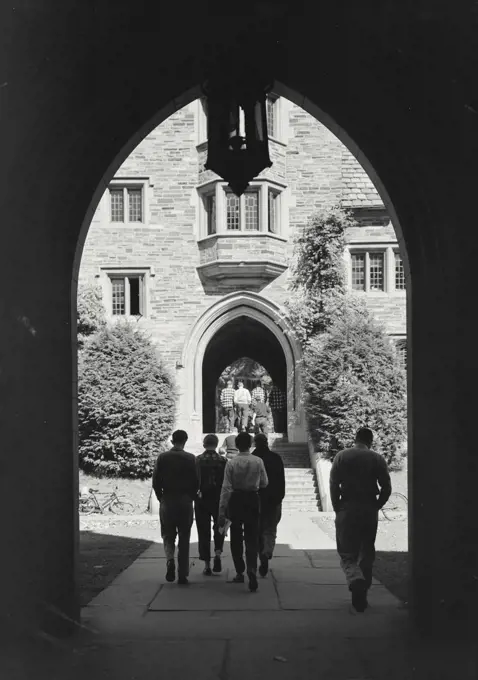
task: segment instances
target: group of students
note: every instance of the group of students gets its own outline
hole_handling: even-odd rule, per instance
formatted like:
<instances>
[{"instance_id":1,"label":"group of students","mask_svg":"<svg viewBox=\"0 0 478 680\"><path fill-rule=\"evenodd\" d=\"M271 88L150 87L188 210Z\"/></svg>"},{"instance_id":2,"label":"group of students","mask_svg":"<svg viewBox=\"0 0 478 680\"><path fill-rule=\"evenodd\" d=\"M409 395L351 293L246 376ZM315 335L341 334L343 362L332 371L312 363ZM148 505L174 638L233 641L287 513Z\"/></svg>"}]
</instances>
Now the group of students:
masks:
<instances>
[{"instance_id":1,"label":"group of students","mask_svg":"<svg viewBox=\"0 0 478 680\"><path fill-rule=\"evenodd\" d=\"M199 559L204 561L203 575L208 576L222 571L221 559L226 531L226 522L230 522L230 547L236 573L232 583L244 583L247 571L249 589L254 592L258 589L257 570L259 561L259 573L263 578L267 575L275 546L277 526L281 519L282 501L285 495L285 480L284 467L281 456L269 449L267 437L263 433L256 434L252 453L252 436L244 431L235 437L237 455L226 457L217 452L218 438L213 434L206 435L203 441L204 452L196 457L184 450L188 437L186 431L178 430L172 434L172 450L159 454L153 474L153 488L160 503L160 523L166 558L166 581L176 581L175 543L178 537L177 582L181 585L188 585L190 533L195 515L198 535ZM214 557L211 568L211 521L213 525Z\"/></svg>"},{"instance_id":2,"label":"group of students","mask_svg":"<svg viewBox=\"0 0 478 680\"><path fill-rule=\"evenodd\" d=\"M254 438L255 448L251 454L252 437L244 431L235 437L236 455L228 454L229 459L217 452L218 438L211 433L204 438L204 452L197 457L183 450L189 435L178 429L172 436L173 449L158 456L153 476L153 487L160 504L160 523L167 561L166 580L172 582L176 579L175 542L178 535L178 583L188 585L190 533L195 509L199 543L199 558L205 562L204 575L209 576L222 570L221 557L224 543L226 520L230 522L230 548L236 572L233 583L244 583L246 570L250 591L257 591L257 563L260 559L259 574L265 578L272 557L285 494L284 466L280 455L270 450L266 436L260 432ZM337 548L352 598L352 605L356 612L364 612L368 606L367 594L371 585L379 509L385 505L391 493L391 482L385 458L371 449L374 434L368 427L360 427L356 434L354 446L338 452L333 461L330 476L330 495L336 518ZM211 570L211 520L214 524L214 559Z\"/></svg>"},{"instance_id":3,"label":"group of students","mask_svg":"<svg viewBox=\"0 0 478 680\"><path fill-rule=\"evenodd\" d=\"M272 415L275 432L285 434L287 429L286 422L286 399L285 392L277 385L273 385L271 391L267 395L260 381L257 381L251 393L244 385L242 380L238 381L237 389L234 389L232 379L228 379L226 388L221 391L220 398L223 418L226 420L229 433L237 426L238 431L246 431L253 428L256 433L268 434L269 418Z\"/></svg>"}]
</instances>

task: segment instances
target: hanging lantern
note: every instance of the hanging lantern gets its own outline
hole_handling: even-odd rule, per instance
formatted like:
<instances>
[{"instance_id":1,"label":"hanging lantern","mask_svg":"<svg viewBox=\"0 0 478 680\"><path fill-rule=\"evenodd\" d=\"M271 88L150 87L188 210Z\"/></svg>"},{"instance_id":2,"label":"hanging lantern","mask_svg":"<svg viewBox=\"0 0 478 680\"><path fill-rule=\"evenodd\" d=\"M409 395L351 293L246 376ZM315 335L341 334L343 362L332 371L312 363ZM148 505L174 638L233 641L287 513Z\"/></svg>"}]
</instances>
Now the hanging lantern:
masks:
<instances>
[{"instance_id":1,"label":"hanging lantern","mask_svg":"<svg viewBox=\"0 0 478 680\"><path fill-rule=\"evenodd\" d=\"M264 169L273 166L269 155L266 104L266 97L271 88L272 83L260 76L255 78L253 69L246 77L243 70L237 73L235 78L224 78L219 75L210 79L203 88L207 101L208 154L205 169L214 172L228 182L230 189L238 196L242 195L248 186L250 181L259 175Z\"/></svg>"}]
</instances>

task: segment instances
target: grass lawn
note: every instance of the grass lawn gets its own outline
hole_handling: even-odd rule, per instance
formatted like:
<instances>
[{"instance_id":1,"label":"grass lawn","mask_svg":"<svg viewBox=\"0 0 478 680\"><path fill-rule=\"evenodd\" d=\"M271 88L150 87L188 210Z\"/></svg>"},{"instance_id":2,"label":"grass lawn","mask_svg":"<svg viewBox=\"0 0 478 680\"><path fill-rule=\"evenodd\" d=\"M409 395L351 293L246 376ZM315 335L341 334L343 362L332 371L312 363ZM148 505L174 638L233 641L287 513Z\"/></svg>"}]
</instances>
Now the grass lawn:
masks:
<instances>
[{"instance_id":1,"label":"grass lawn","mask_svg":"<svg viewBox=\"0 0 478 680\"><path fill-rule=\"evenodd\" d=\"M78 577L80 593L80 605L85 606L115 579L119 574L135 561L153 542L142 538L128 537L99 533L87 530L80 532L80 552ZM105 527L105 531L110 530Z\"/></svg>"}]
</instances>

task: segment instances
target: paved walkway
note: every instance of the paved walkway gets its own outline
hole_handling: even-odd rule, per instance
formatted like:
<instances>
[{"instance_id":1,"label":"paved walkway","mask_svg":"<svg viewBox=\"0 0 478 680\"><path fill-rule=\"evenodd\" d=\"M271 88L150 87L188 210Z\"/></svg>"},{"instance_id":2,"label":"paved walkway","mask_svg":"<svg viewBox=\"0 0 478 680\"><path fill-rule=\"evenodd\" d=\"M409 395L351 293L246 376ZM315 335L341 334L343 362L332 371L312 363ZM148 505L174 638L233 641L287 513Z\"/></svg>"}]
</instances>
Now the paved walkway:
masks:
<instances>
[{"instance_id":1,"label":"paved walkway","mask_svg":"<svg viewBox=\"0 0 478 680\"><path fill-rule=\"evenodd\" d=\"M192 536L192 563L189 588L164 582L165 560L162 544L155 543L83 610L83 627L73 643L61 645L55 660L36 670L48 680L110 680L160 680L164 678L193 678L197 680L318 680L389 680L461 678L475 677L462 670L457 677L457 657L451 653L448 660L429 670L427 664L437 650L420 648L418 660L408 639L408 617L398 600L376 581L370 592L370 609L361 615L353 613L333 542L305 514L285 515L280 525L277 548L268 577L259 581L259 591L251 594L245 586L230 583L234 573L227 543L222 575L211 577L202 576L203 564L197 560L197 535ZM10 669L3 677L14 680L33 676L16 674Z\"/></svg>"}]
</instances>

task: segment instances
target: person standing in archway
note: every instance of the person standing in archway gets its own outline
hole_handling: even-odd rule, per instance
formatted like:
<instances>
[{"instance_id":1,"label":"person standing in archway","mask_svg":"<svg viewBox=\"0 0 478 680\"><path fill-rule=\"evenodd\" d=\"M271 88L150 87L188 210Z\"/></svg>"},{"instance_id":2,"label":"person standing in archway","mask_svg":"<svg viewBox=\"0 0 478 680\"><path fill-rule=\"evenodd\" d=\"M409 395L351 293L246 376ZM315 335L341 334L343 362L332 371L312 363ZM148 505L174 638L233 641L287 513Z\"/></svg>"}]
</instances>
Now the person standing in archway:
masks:
<instances>
[{"instance_id":1,"label":"person standing in archway","mask_svg":"<svg viewBox=\"0 0 478 680\"><path fill-rule=\"evenodd\" d=\"M246 431L248 425L249 415L249 410L252 399L250 392L244 386L244 382L240 379L238 383L238 388L235 392L234 397L234 403L236 407L239 421L239 431Z\"/></svg>"},{"instance_id":2,"label":"person standing in archway","mask_svg":"<svg viewBox=\"0 0 478 680\"><path fill-rule=\"evenodd\" d=\"M157 498L160 503L160 523L167 563L166 580L173 583L176 577L175 552L175 542L178 535L178 585L188 585L190 536L193 519L193 503L197 495L199 484L199 480L196 457L184 450L188 437L187 433L182 430L176 430L172 436L172 449L162 453L158 456L154 469L152 484Z\"/></svg>"},{"instance_id":3,"label":"person standing in archway","mask_svg":"<svg viewBox=\"0 0 478 680\"><path fill-rule=\"evenodd\" d=\"M228 424L228 432L232 432L235 423L235 419L234 402L235 391L233 387L233 382L231 379L227 379L227 386L221 391L220 400L222 408L223 413L223 417L226 417Z\"/></svg>"},{"instance_id":4,"label":"person standing in archway","mask_svg":"<svg viewBox=\"0 0 478 680\"><path fill-rule=\"evenodd\" d=\"M269 404L260 401L255 403L253 407L255 415L254 428L256 433L268 434L268 428L269 418L271 411Z\"/></svg>"},{"instance_id":5,"label":"person standing in archway","mask_svg":"<svg viewBox=\"0 0 478 680\"><path fill-rule=\"evenodd\" d=\"M251 395L252 399L252 406L254 407L256 403L265 402L265 392L262 386L262 385L261 381L257 381L256 385L252 391Z\"/></svg>"},{"instance_id":6,"label":"person standing in archway","mask_svg":"<svg viewBox=\"0 0 478 680\"><path fill-rule=\"evenodd\" d=\"M217 453L218 437L214 434L209 434L204 437L203 444L205 452L197 457L200 483L198 495L195 504L195 516L198 534L199 554L199 559L205 562L203 574L211 577L212 572L219 573L222 569L221 558L224 541L224 533L219 532L218 521L219 503L226 463L226 459ZM211 519L213 523L215 556L212 571L210 566L211 558Z\"/></svg>"},{"instance_id":7,"label":"person standing in archway","mask_svg":"<svg viewBox=\"0 0 478 680\"><path fill-rule=\"evenodd\" d=\"M336 516L336 529L337 549L352 597L352 605L357 612L364 612L368 605L367 594L372 582L372 570L375 557L375 542L378 524L378 512L385 504L390 496L392 488L387 464L383 456L371 450L374 435L368 427L362 427L356 433L355 446L341 451L335 456L330 473L330 497Z\"/></svg>"},{"instance_id":8,"label":"person standing in archway","mask_svg":"<svg viewBox=\"0 0 478 680\"><path fill-rule=\"evenodd\" d=\"M239 452L235 458L227 462L221 493L219 508L219 527L225 527L226 513L231 522L231 536L230 540L232 556L237 575L233 579L233 583L244 583L244 572L246 568L249 581L249 589L253 592L257 590L257 566L259 543L259 523L260 509L259 490L267 486L268 480L263 461L250 453L252 438L248 433L243 432L237 435L236 442ZM246 564L243 558L244 544L245 542Z\"/></svg>"},{"instance_id":9,"label":"person standing in archway","mask_svg":"<svg viewBox=\"0 0 478 680\"><path fill-rule=\"evenodd\" d=\"M274 383L270 393L269 394L268 402L272 412L274 427L274 432L280 434L287 435L286 414L286 397L285 393L278 385Z\"/></svg>"}]
</instances>

